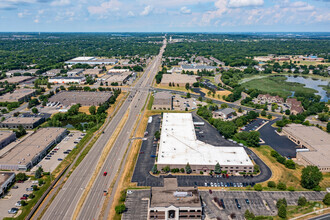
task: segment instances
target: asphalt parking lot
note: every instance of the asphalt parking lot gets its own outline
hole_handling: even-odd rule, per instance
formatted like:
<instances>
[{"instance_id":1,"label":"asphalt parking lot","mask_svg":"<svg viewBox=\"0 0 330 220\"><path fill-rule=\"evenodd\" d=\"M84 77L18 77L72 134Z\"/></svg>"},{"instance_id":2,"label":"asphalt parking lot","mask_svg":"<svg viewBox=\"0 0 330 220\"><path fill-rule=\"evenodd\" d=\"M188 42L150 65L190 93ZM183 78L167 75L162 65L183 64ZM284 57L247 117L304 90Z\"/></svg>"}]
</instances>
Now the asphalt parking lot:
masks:
<instances>
[{"instance_id":1,"label":"asphalt parking lot","mask_svg":"<svg viewBox=\"0 0 330 220\"><path fill-rule=\"evenodd\" d=\"M267 120L258 118L254 120L245 126L244 127L246 128L241 130L243 131L251 131L255 130L259 127L261 126L269 120Z\"/></svg>"},{"instance_id":2,"label":"asphalt parking lot","mask_svg":"<svg viewBox=\"0 0 330 220\"><path fill-rule=\"evenodd\" d=\"M271 121L263 126L258 130L260 132L260 136L265 143L265 144L270 146L280 154L285 157L295 158L296 156L296 149L297 145L285 136L281 136L276 133L276 128L272 127L271 125L275 123L277 119L272 121Z\"/></svg>"},{"instance_id":3,"label":"asphalt parking lot","mask_svg":"<svg viewBox=\"0 0 330 220\"><path fill-rule=\"evenodd\" d=\"M297 205L298 198L303 195L307 200L314 201L320 201L324 198L325 192L266 192L244 191L212 191L212 195L208 191L199 191L202 198L205 209L205 212L208 217L213 218L219 217L226 220L231 213L235 213L238 220L244 219L244 214L247 209L252 212L256 215L260 215L273 216L277 214L276 202L278 199L285 198L287 201L288 205ZM220 207L213 202L215 197L222 200L225 208ZM236 199L241 208L240 210L236 204L235 199Z\"/></svg>"},{"instance_id":4,"label":"asphalt parking lot","mask_svg":"<svg viewBox=\"0 0 330 220\"><path fill-rule=\"evenodd\" d=\"M19 214L19 213L15 215L16 214L8 214L8 210L12 208L21 208L15 206L16 202L19 201L23 194L30 194L31 192L26 191L26 188L30 188L33 184L32 181L28 180L22 183L15 183L16 187L17 186L19 187L16 189L10 188L8 192L4 195L4 197L0 199L0 219L4 218L5 217L13 217ZM28 199L27 202L29 201Z\"/></svg>"},{"instance_id":5,"label":"asphalt parking lot","mask_svg":"<svg viewBox=\"0 0 330 220\"><path fill-rule=\"evenodd\" d=\"M156 131L159 130L161 120L160 116L153 116L153 121L147 127L148 134L142 144L140 152L131 182L137 182L137 186L163 186L163 178L170 177L174 177L170 174L166 176L162 175L159 177L152 176L149 172L153 167L155 159L150 157L151 155L155 155L157 146L153 143L153 136ZM204 185L211 186L211 183L233 183L240 183L250 185L268 180L272 175L271 171L267 165L249 149L245 148L250 157L260 166L261 173L257 176L253 177L249 176L248 177L238 176L229 176L228 178L206 175L203 176L199 175L177 175L178 186L206 186ZM220 135L216 129L206 122L205 125L201 126L198 132L197 139L216 146L239 146L225 139ZM204 121L201 118L193 113L193 121ZM203 131L203 136L199 135L199 131Z\"/></svg>"},{"instance_id":6,"label":"asphalt parking lot","mask_svg":"<svg viewBox=\"0 0 330 220\"><path fill-rule=\"evenodd\" d=\"M131 219L138 220L144 220L148 218L148 205L150 194L150 190L133 190L129 192L131 193L127 193L127 195L125 203L127 209L126 212L124 212L122 216L122 220L133 220Z\"/></svg>"},{"instance_id":7,"label":"asphalt parking lot","mask_svg":"<svg viewBox=\"0 0 330 220\"><path fill-rule=\"evenodd\" d=\"M149 133L144 137L146 138L142 143L139 154L138 158L132 178L131 182L137 182L139 186L163 186L163 179L155 177L149 174L149 172L153 167L155 162L155 158L150 156L156 155L157 147L157 143L154 142L154 135L156 131L159 131L161 122L161 115L156 115L151 118L153 118L152 123L148 123L146 131Z\"/></svg>"},{"instance_id":8,"label":"asphalt parking lot","mask_svg":"<svg viewBox=\"0 0 330 220\"><path fill-rule=\"evenodd\" d=\"M81 141L77 138L83 138L82 133L83 132L75 131L74 132L70 132L70 134L63 139L56 147L59 150L55 151L56 150L51 151L48 155L52 153L51 157L46 157L41 160L36 166L31 169L31 172L35 172L38 167L42 167L45 172L51 172L55 170L56 168L68 154L63 154L68 150L73 150L73 149L76 145L77 144L73 142L77 142ZM49 159L46 158L51 158Z\"/></svg>"}]
</instances>

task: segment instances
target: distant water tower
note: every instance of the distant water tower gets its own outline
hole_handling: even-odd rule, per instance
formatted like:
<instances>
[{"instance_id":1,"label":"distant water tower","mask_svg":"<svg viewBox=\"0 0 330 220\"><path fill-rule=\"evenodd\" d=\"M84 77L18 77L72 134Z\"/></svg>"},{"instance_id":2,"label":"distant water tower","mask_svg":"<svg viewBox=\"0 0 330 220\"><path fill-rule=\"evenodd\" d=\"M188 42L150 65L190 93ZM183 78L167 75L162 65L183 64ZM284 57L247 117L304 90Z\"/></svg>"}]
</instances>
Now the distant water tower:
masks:
<instances>
[{"instance_id":1,"label":"distant water tower","mask_svg":"<svg viewBox=\"0 0 330 220\"><path fill-rule=\"evenodd\" d=\"M172 41L172 37L171 35L169 41L171 42Z\"/></svg>"}]
</instances>

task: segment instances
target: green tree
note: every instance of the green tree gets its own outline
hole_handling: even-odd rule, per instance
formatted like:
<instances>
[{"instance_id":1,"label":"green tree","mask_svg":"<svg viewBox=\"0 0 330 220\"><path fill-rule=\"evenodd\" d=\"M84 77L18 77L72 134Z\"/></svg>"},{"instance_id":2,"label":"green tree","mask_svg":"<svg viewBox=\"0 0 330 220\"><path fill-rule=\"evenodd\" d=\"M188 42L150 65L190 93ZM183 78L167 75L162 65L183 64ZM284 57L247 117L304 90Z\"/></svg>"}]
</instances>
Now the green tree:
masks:
<instances>
[{"instance_id":1,"label":"green tree","mask_svg":"<svg viewBox=\"0 0 330 220\"><path fill-rule=\"evenodd\" d=\"M275 188L276 187L276 183L273 181L268 181L267 186L271 188Z\"/></svg>"},{"instance_id":2,"label":"green tree","mask_svg":"<svg viewBox=\"0 0 330 220\"><path fill-rule=\"evenodd\" d=\"M186 98L191 98L191 94L188 92L186 96Z\"/></svg>"},{"instance_id":3,"label":"green tree","mask_svg":"<svg viewBox=\"0 0 330 220\"><path fill-rule=\"evenodd\" d=\"M38 113L38 109L34 107L33 109L32 107L32 113L37 114Z\"/></svg>"},{"instance_id":4,"label":"green tree","mask_svg":"<svg viewBox=\"0 0 330 220\"><path fill-rule=\"evenodd\" d=\"M27 202L23 200L21 200L20 204L21 202L21 206L26 206L27 204Z\"/></svg>"},{"instance_id":5,"label":"green tree","mask_svg":"<svg viewBox=\"0 0 330 220\"><path fill-rule=\"evenodd\" d=\"M243 112L241 107L239 107L238 112L241 113Z\"/></svg>"},{"instance_id":6,"label":"green tree","mask_svg":"<svg viewBox=\"0 0 330 220\"><path fill-rule=\"evenodd\" d=\"M96 107L93 105L89 107L89 111L91 115L95 115L96 113Z\"/></svg>"},{"instance_id":7,"label":"green tree","mask_svg":"<svg viewBox=\"0 0 330 220\"><path fill-rule=\"evenodd\" d=\"M290 160L286 160L285 163L285 167L286 167L290 169L295 169L296 167L296 165L293 160L289 159Z\"/></svg>"},{"instance_id":8,"label":"green tree","mask_svg":"<svg viewBox=\"0 0 330 220\"><path fill-rule=\"evenodd\" d=\"M153 174L157 174L158 172L157 165L155 164L152 169L151 171Z\"/></svg>"},{"instance_id":9,"label":"green tree","mask_svg":"<svg viewBox=\"0 0 330 220\"><path fill-rule=\"evenodd\" d=\"M154 136L158 141L160 138L160 132L158 131L156 131L154 135Z\"/></svg>"},{"instance_id":10,"label":"green tree","mask_svg":"<svg viewBox=\"0 0 330 220\"><path fill-rule=\"evenodd\" d=\"M298 206L305 206L307 203L307 199L303 196L301 197L299 197L298 202Z\"/></svg>"},{"instance_id":11,"label":"green tree","mask_svg":"<svg viewBox=\"0 0 330 220\"><path fill-rule=\"evenodd\" d=\"M272 119L272 115L270 113L267 117L268 119Z\"/></svg>"},{"instance_id":12,"label":"green tree","mask_svg":"<svg viewBox=\"0 0 330 220\"><path fill-rule=\"evenodd\" d=\"M287 202L285 198L281 199L279 199L276 204L277 209L278 208L282 205L285 205L283 206L287 207Z\"/></svg>"},{"instance_id":13,"label":"green tree","mask_svg":"<svg viewBox=\"0 0 330 220\"><path fill-rule=\"evenodd\" d=\"M42 174L40 170L38 168L35 173L35 178L38 179L42 177Z\"/></svg>"},{"instance_id":14,"label":"green tree","mask_svg":"<svg viewBox=\"0 0 330 220\"><path fill-rule=\"evenodd\" d=\"M119 204L121 205L117 205L115 208L116 213L119 214L123 214L121 213L125 212L126 208L125 204Z\"/></svg>"},{"instance_id":15,"label":"green tree","mask_svg":"<svg viewBox=\"0 0 330 220\"><path fill-rule=\"evenodd\" d=\"M16 181L25 181L27 178L26 174L24 173L18 173L16 176Z\"/></svg>"},{"instance_id":16,"label":"green tree","mask_svg":"<svg viewBox=\"0 0 330 220\"><path fill-rule=\"evenodd\" d=\"M169 166L165 166L162 170L164 170L162 171L166 173L170 172L170 167Z\"/></svg>"},{"instance_id":17,"label":"green tree","mask_svg":"<svg viewBox=\"0 0 330 220\"><path fill-rule=\"evenodd\" d=\"M247 139L246 142L248 146L253 147L259 147L260 135L261 134L257 131L251 131L251 133L250 131Z\"/></svg>"},{"instance_id":18,"label":"green tree","mask_svg":"<svg viewBox=\"0 0 330 220\"><path fill-rule=\"evenodd\" d=\"M248 209L246 210L244 215L245 219L250 220L255 218L255 214L254 216L253 212L250 212Z\"/></svg>"},{"instance_id":19,"label":"green tree","mask_svg":"<svg viewBox=\"0 0 330 220\"><path fill-rule=\"evenodd\" d=\"M261 112L261 116L264 116L264 118L267 114L265 110L262 110Z\"/></svg>"},{"instance_id":20,"label":"green tree","mask_svg":"<svg viewBox=\"0 0 330 220\"><path fill-rule=\"evenodd\" d=\"M262 187L261 184L255 184L254 186L254 190L257 191L262 191Z\"/></svg>"},{"instance_id":21,"label":"green tree","mask_svg":"<svg viewBox=\"0 0 330 220\"><path fill-rule=\"evenodd\" d=\"M326 127L328 133L329 131L330 133L330 122L327 123L327 129Z\"/></svg>"},{"instance_id":22,"label":"green tree","mask_svg":"<svg viewBox=\"0 0 330 220\"><path fill-rule=\"evenodd\" d=\"M185 85L185 89L188 90L190 89L190 87L189 83L186 83Z\"/></svg>"},{"instance_id":23,"label":"green tree","mask_svg":"<svg viewBox=\"0 0 330 220\"><path fill-rule=\"evenodd\" d=\"M286 218L287 214L286 207L283 205L281 205L278 210L278 216L281 218Z\"/></svg>"},{"instance_id":24,"label":"green tree","mask_svg":"<svg viewBox=\"0 0 330 220\"><path fill-rule=\"evenodd\" d=\"M304 168L303 167L301 178L301 184L304 188L308 189L312 189L318 186L323 177L322 173L320 172L317 166L308 166Z\"/></svg>"},{"instance_id":25,"label":"green tree","mask_svg":"<svg viewBox=\"0 0 330 220\"><path fill-rule=\"evenodd\" d=\"M226 103L222 103L221 105L221 109L229 108L228 107L228 105Z\"/></svg>"},{"instance_id":26,"label":"green tree","mask_svg":"<svg viewBox=\"0 0 330 220\"><path fill-rule=\"evenodd\" d=\"M277 185L277 189L282 190L286 190L286 188L287 188L285 183L281 182L280 181Z\"/></svg>"},{"instance_id":27,"label":"green tree","mask_svg":"<svg viewBox=\"0 0 330 220\"><path fill-rule=\"evenodd\" d=\"M192 172L192 170L188 162L186 166L185 165L185 170L187 174L193 173Z\"/></svg>"},{"instance_id":28,"label":"green tree","mask_svg":"<svg viewBox=\"0 0 330 220\"><path fill-rule=\"evenodd\" d=\"M254 172L259 173L260 171L260 169L259 165L255 164L254 167Z\"/></svg>"},{"instance_id":29,"label":"green tree","mask_svg":"<svg viewBox=\"0 0 330 220\"><path fill-rule=\"evenodd\" d=\"M214 172L217 174L220 174L221 172L221 167L219 163L218 162L215 166Z\"/></svg>"},{"instance_id":30,"label":"green tree","mask_svg":"<svg viewBox=\"0 0 330 220\"><path fill-rule=\"evenodd\" d=\"M37 191L39 189L37 185L33 185L33 191Z\"/></svg>"},{"instance_id":31,"label":"green tree","mask_svg":"<svg viewBox=\"0 0 330 220\"><path fill-rule=\"evenodd\" d=\"M323 201L324 204L326 205L330 205L330 193L327 193L324 198Z\"/></svg>"}]
</instances>

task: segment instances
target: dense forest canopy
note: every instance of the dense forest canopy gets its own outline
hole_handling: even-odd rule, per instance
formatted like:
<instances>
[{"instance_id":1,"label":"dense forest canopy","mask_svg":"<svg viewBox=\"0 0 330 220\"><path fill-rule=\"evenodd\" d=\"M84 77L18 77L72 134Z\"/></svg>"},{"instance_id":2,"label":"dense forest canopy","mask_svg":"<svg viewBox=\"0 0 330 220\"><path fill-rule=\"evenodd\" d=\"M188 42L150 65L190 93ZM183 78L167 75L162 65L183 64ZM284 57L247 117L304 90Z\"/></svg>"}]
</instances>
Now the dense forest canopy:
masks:
<instances>
[{"instance_id":1,"label":"dense forest canopy","mask_svg":"<svg viewBox=\"0 0 330 220\"><path fill-rule=\"evenodd\" d=\"M159 51L162 38L161 34L127 34L123 33L119 34L101 33L95 33L91 34L83 33L43 33L39 35L35 33L29 34L16 33L6 34L2 33L0 36L0 69L2 70L26 68L26 65L37 64L36 68L46 68L52 65L56 65L74 57L81 56L95 56L104 57L133 56L138 55L142 56L149 55L156 55Z\"/></svg>"},{"instance_id":2,"label":"dense forest canopy","mask_svg":"<svg viewBox=\"0 0 330 220\"><path fill-rule=\"evenodd\" d=\"M329 60L330 42L329 37L321 36L317 37L314 35L310 36L306 35L304 39L301 35L292 39L291 35L286 37L282 36L264 35L260 34L258 35L226 34L222 35L210 34L197 34L195 35L188 35L184 38L180 35L173 35L173 39L181 40L181 42L169 44L164 55L168 57L184 57L188 59L193 55L209 57L212 56L226 63L226 65L234 66L255 64L255 62L246 57L261 56L272 54L281 55L317 55Z\"/></svg>"}]
</instances>

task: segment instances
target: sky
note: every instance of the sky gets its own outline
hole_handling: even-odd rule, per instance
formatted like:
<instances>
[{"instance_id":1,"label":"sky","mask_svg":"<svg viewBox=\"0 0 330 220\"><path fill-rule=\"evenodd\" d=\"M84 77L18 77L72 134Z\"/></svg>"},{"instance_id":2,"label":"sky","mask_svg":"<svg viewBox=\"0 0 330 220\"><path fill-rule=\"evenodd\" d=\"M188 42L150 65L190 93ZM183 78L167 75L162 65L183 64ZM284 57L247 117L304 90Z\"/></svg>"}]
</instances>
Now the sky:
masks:
<instances>
[{"instance_id":1,"label":"sky","mask_svg":"<svg viewBox=\"0 0 330 220\"><path fill-rule=\"evenodd\" d=\"M0 0L0 32L330 32L330 0Z\"/></svg>"}]
</instances>

